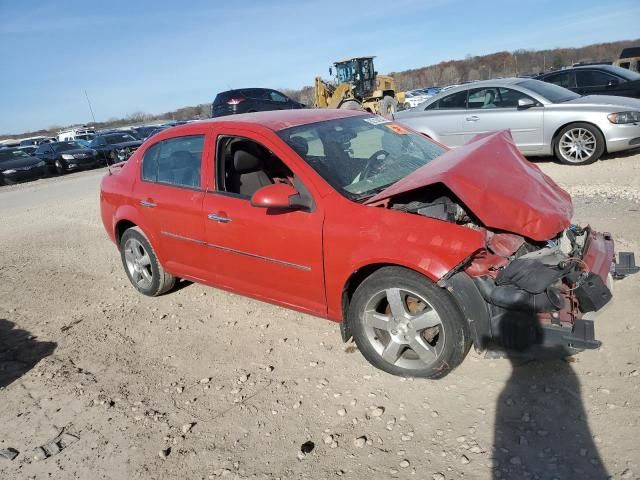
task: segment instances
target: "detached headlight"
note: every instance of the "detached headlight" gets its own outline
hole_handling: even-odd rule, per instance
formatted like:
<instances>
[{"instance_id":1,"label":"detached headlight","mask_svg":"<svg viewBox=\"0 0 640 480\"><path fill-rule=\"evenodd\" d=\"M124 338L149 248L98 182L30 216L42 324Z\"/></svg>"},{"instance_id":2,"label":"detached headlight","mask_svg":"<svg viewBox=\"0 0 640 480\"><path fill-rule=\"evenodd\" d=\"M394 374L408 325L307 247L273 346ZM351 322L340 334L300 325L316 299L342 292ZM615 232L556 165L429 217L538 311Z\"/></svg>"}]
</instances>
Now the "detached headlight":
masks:
<instances>
[{"instance_id":1,"label":"detached headlight","mask_svg":"<svg viewBox=\"0 0 640 480\"><path fill-rule=\"evenodd\" d=\"M73 160L74 158L74 156L70 154L63 154L61 155L62 159L67 160Z\"/></svg>"},{"instance_id":2,"label":"detached headlight","mask_svg":"<svg viewBox=\"0 0 640 480\"><path fill-rule=\"evenodd\" d=\"M16 170L14 169L8 169L1 172L4 174L11 174L16 173Z\"/></svg>"},{"instance_id":3,"label":"detached headlight","mask_svg":"<svg viewBox=\"0 0 640 480\"><path fill-rule=\"evenodd\" d=\"M629 111L625 112L621 112L609 114L607 117L610 122L616 124L624 124L631 123L640 122L640 111Z\"/></svg>"}]
</instances>

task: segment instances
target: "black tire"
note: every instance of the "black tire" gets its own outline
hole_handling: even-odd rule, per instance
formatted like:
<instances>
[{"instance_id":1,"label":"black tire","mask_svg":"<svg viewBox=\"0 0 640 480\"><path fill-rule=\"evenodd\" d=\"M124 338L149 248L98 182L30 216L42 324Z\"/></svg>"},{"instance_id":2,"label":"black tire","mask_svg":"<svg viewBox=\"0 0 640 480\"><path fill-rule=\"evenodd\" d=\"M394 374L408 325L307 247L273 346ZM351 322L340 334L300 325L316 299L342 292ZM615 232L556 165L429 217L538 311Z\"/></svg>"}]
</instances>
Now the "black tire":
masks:
<instances>
[{"instance_id":1,"label":"black tire","mask_svg":"<svg viewBox=\"0 0 640 480\"><path fill-rule=\"evenodd\" d=\"M378 106L380 115L385 115L392 114L396 112L398 103L396 99L393 97L386 95L379 102Z\"/></svg>"},{"instance_id":2,"label":"black tire","mask_svg":"<svg viewBox=\"0 0 640 480\"><path fill-rule=\"evenodd\" d=\"M121 258L125 272L133 286L142 294L153 297L161 295L172 289L175 285L176 281L176 277L166 272L158 260L154 250L146 236L139 227L133 227L126 230L122 236L120 242L120 248ZM127 255L130 247L136 247L139 245L148 256L149 261L139 265L140 270L131 267L128 263L130 259ZM139 273L146 281L143 282L133 277ZM146 270L148 274L142 274L142 269Z\"/></svg>"},{"instance_id":3,"label":"black tire","mask_svg":"<svg viewBox=\"0 0 640 480\"><path fill-rule=\"evenodd\" d=\"M432 281L416 272L400 267L383 267L364 280L357 288L352 298L347 315L355 343L366 360L374 366L393 375L434 379L442 378L462 363L471 345L471 339L468 325L456 302L449 292L435 285ZM428 303L427 308L417 312L417 316L405 318L417 319L424 313L435 313L438 323L437 327L431 327L414 333L422 343L428 342L433 351L429 352L429 361L423 361L423 357L408 345L402 347L396 361L392 363L381 356L392 342L393 335L399 333L395 328L407 327L397 323L387 332L372 327L365 318L365 312L372 312L369 307L381 294L385 295L382 302L387 301L387 292L398 289L406 313L411 294L402 297L402 292L410 292ZM376 315L380 317L392 317L390 302L385 312ZM402 338L406 340L415 341L410 332ZM426 333L433 337L427 340ZM411 325L413 320L406 321ZM384 345L385 338L389 341ZM372 335L379 336L372 339Z\"/></svg>"},{"instance_id":4,"label":"black tire","mask_svg":"<svg viewBox=\"0 0 640 480\"><path fill-rule=\"evenodd\" d=\"M346 100L340 104L338 108L340 109L351 110L362 111L363 109L362 105L357 101L355 100Z\"/></svg>"},{"instance_id":5,"label":"black tire","mask_svg":"<svg viewBox=\"0 0 640 480\"><path fill-rule=\"evenodd\" d=\"M61 160L56 160L54 164L55 171L57 175L64 175L66 172L62 164Z\"/></svg>"},{"instance_id":6,"label":"black tire","mask_svg":"<svg viewBox=\"0 0 640 480\"><path fill-rule=\"evenodd\" d=\"M555 138L553 147L555 156L557 160L566 165L572 165L574 166L591 164L595 162L601 157L605 150L605 140L600 130L591 124L578 122L568 125L558 132ZM589 150L589 155L582 158L578 158L578 154L582 154L583 150L576 151L575 160L565 146L569 140L566 136L570 137L574 134L570 133L575 131L575 134L585 136L582 145ZM593 141L595 145L588 142Z\"/></svg>"}]
</instances>

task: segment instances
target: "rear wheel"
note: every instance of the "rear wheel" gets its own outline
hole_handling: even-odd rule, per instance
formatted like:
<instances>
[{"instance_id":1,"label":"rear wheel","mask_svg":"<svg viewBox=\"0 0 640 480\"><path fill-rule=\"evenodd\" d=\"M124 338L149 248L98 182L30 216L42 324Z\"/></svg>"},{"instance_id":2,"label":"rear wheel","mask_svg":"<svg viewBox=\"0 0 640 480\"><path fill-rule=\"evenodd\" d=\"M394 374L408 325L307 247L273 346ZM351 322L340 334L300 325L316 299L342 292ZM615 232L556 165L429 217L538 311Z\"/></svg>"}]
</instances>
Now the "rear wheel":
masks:
<instances>
[{"instance_id":1,"label":"rear wheel","mask_svg":"<svg viewBox=\"0 0 640 480\"><path fill-rule=\"evenodd\" d=\"M470 335L466 321L451 294L416 272L399 267L384 267L372 274L356 289L349 308L348 317L355 342L363 355L372 365L394 375L437 379L446 375L463 361L471 345Z\"/></svg>"},{"instance_id":2,"label":"rear wheel","mask_svg":"<svg viewBox=\"0 0 640 480\"><path fill-rule=\"evenodd\" d=\"M384 115L392 114L396 112L398 103L396 99L390 96L386 95L379 102L379 114Z\"/></svg>"},{"instance_id":3,"label":"rear wheel","mask_svg":"<svg viewBox=\"0 0 640 480\"><path fill-rule=\"evenodd\" d=\"M140 292L148 296L158 296L172 289L176 282L176 278L172 275L166 272L160 264L154 251L145 234L136 226L125 231L121 238L120 245L121 257L125 271L133 286Z\"/></svg>"},{"instance_id":4,"label":"rear wheel","mask_svg":"<svg viewBox=\"0 0 640 480\"><path fill-rule=\"evenodd\" d=\"M605 141L603 136L597 128L587 123L573 123L563 128L556 137L554 145L554 152L557 159L562 163L569 165L585 165L593 163L598 160L605 150Z\"/></svg>"}]
</instances>

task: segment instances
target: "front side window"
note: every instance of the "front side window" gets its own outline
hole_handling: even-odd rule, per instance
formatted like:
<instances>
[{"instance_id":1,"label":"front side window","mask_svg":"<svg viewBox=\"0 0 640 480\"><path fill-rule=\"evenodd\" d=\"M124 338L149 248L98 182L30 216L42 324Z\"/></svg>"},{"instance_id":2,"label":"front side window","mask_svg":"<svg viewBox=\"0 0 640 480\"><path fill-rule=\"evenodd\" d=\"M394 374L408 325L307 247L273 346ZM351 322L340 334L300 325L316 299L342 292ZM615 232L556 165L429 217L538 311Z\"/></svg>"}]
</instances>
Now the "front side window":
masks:
<instances>
[{"instance_id":1,"label":"front side window","mask_svg":"<svg viewBox=\"0 0 640 480\"><path fill-rule=\"evenodd\" d=\"M468 100L468 109L479 109L498 108L500 105L500 99L498 91L498 88L494 87L474 89L469 91Z\"/></svg>"},{"instance_id":2,"label":"front side window","mask_svg":"<svg viewBox=\"0 0 640 480\"><path fill-rule=\"evenodd\" d=\"M355 201L359 201L370 197L443 154L445 150L420 135L382 118L367 115L337 119L289 128L277 133L289 146L338 192Z\"/></svg>"},{"instance_id":3,"label":"front side window","mask_svg":"<svg viewBox=\"0 0 640 480\"><path fill-rule=\"evenodd\" d=\"M468 109L484 109L507 108L517 108L519 99L528 99L536 101L529 96L519 91L503 87L490 87L486 88L473 89L469 91L468 104Z\"/></svg>"},{"instance_id":4,"label":"front side window","mask_svg":"<svg viewBox=\"0 0 640 480\"><path fill-rule=\"evenodd\" d=\"M274 154L269 149L254 141L243 137L231 136L223 136L219 138L216 154L216 190L238 196L245 199L250 199L254 193L262 187L276 183L284 183L293 184L293 172Z\"/></svg>"},{"instance_id":5,"label":"front side window","mask_svg":"<svg viewBox=\"0 0 640 480\"><path fill-rule=\"evenodd\" d=\"M204 139L204 135L194 135L167 139L152 146L145 152L142 164L142 180L190 188L201 188L201 178L200 174Z\"/></svg>"},{"instance_id":6,"label":"front side window","mask_svg":"<svg viewBox=\"0 0 640 480\"><path fill-rule=\"evenodd\" d=\"M426 108L439 110L446 109L466 109L467 94L467 90L458 92L443 98L433 104L430 105Z\"/></svg>"},{"instance_id":7,"label":"front side window","mask_svg":"<svg viewBox=\"0 0 640 480\"><path fill-rule=\"evenodd\" d=\"M610 81L615 81L618 79L613 76L603 72L595 70L586 70L582 71L576 71L576 77L577 85L580 87L606 87Z\"/></svg>"}]
</instances>

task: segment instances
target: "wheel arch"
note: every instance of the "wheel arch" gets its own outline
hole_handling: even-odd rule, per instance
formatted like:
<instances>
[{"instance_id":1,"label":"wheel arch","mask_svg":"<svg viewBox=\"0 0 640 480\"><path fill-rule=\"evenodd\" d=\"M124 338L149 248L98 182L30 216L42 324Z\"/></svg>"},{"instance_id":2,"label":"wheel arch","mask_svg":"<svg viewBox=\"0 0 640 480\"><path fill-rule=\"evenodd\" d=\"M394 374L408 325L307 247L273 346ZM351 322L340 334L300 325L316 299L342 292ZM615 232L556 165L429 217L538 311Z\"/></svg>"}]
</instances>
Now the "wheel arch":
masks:
<instances>
[{"instance_id":1,"label":"wheel arch","mask_svg":"<svg viewBox=\"0 0 640 480\"><path fill-rule=\"evenodd\" d=\"M157 245L156 239L152 233L151 230L137 210L130 205L122 205L116 212L114 216L112 231L113 233L113 238L117 246L119 247L120 240L123 233L129 228L136 227L140 228L149 240L153 248L157 251L156 245Z\"/></svg>"},{"instance_id":2,"label":"wheel arch","mask_svg":"<svg viewBox=\"0 0 640 480\"><path fill-rule=\"evenodd\" d=\"M604 152L602 153L607 153L607 141L606 137L601 129L597 125L592 122L588 121L573 120L573 121L566 122L561 125L557 127L552 136L551 141L551 151L553 156L555 150L555 146L559 133L565 128L573 124L586 124L591 126L597 130L602 136L604 140Z\"/></svg>"}]
</instances>

